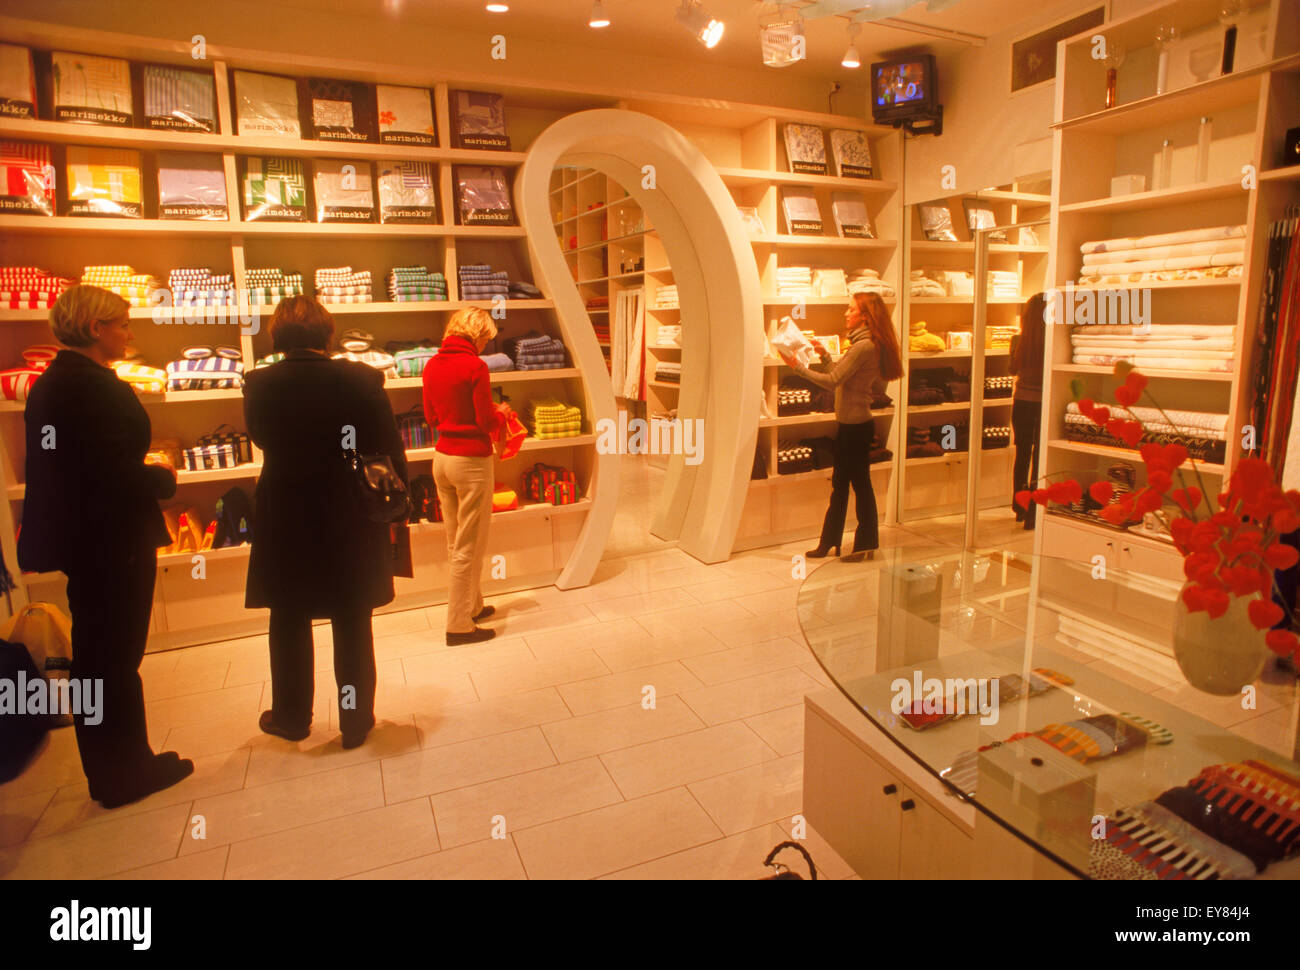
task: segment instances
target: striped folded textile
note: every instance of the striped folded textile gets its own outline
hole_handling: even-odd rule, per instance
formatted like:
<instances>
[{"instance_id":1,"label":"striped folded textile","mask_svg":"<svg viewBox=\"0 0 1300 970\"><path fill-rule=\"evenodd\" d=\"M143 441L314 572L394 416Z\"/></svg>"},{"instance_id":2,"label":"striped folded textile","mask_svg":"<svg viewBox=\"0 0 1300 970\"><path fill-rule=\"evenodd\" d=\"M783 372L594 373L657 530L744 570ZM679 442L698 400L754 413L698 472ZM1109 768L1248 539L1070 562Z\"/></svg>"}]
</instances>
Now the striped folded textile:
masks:
<instances>
[{"instance_id":1,"label":"striped folded textile","mask_svg":"<svg viewBox=\"0 0 1300 970\"><path fill-rule=\"evenodd\" d=\"M259 359L255 362L254 369L258 369L279 362L285 358L284 352L276 352Z\"/></svg>"},{"instance_id":2,"label":"striped folded textile","mask_svg":"<svg viewBox=\"0 0 1300 970\"><path fill-rule=\"evenodd\" d=\"M419 347L398 351L393 355L396 370L398 377L417 377L421 376L426 365L438 352L438 347Z\"/></svg>"},{"instance_id":3,"label":"striped folded textile","mask_svg":"<svg viewBox=\"0 0 1300 970\"><path fill-rule=\"evenodd\" d=\"M110 291L125 299L132 307L143 307L151 305L152 294L163 287L161 281L151 275L139 273L128 265L101 265L84 267L83 274L79 282L83 285L93 285Z\"/></svg>"},{"instance_id":4,"label":"striped folded textile","mask_svg":"<svg viewBox=\"0 0 1300 970\"><path fill-rule=\"evenodd\" d=\"M514 365L511 359L508 355L501 353L480 355L490 372L508 371L514 369Z\"/></svg>"},{"instance_id":5,"label":"striped folded textile","mask_svg":"<svg viewBox=\"0 0 1300 970\"><path fill-rule=\"evenodd\" d=\"M194 130L215 131L217 118L213 78L209 73L177 69L158 65L146 65L143 70L144 101L146 118L167 119L166 127Z\"/></svg>"},{"instance_id":6,"label":"striped folded textile","mask_svg":"<svg viewBox=\"0 0 1300 970\"><path fill-rule=\"evenodd\" d=\"M204 390L222 388L238 388L243 386L243 365L241 361L222 356L215 355L195 359L183 358L167 363L166 368L168 390Z\"/></svg>"},{"instance_id":7,"label":"striped folded textile","mask_svg":"<svg viewBox=\"0 0 1300 970\"><path fill-rule=\"evenodd\" d=\"M25 266L0 267L0 307L11 309L47 309L52 307L63 290L74 284L73 280L62 278L35 267Z\"/></svg>"},{"instance_id":8,"label":"striped folded textile","mask_svg":"<svg viewBox=\"0 0 1300 970\"><path fill-rule=\"evenodd\" d=\"M233 444L214 444L213 445L195 446L182 450L184 470L191 471L228 468L235 467L239 462Z\"/></svg>"},{"instance_id":9,"label":"striped folded textile","mask_svg":"<svg viewBox=\"0 0 1300 970\"><path fill-rule=\"evenodd\" d=\"M4 198L4 212L51 216L55 214L55 174L50 146L41 144L4 140L0 144L0 175L3 179L3 188L0 193Z\"/></svg>"},{"instance_id":10,"label":"striped folded textile","mask_svg":"<svg viewBox=\"0 0 1300 970\"><path fill-rule=\"evenodd\" d=\"M0 392L6 400L15 401L25 401L34 382L41 375L42 371L31 367L19 367L0 371Z\"/></svg>"},{"instance_id":11,"label":"striped folded textile","mask_svg":"<svg viewBox=\"0 0 1300 970\"><path fill-rule=\"evenodd\" d=\"M384 373L387 378L395 378L399 376L397 372L393 355L374 349L358 352L346 351L333 354L333 358L351 360L371 367Z\"/></svg>"},{"instance_id":12,"label":"striped folded textile","mask_svg":"<svg viewBox=\"0 0 1300 970\"><path fill-rule=\"evenodd\" d=\"M132 386L137 393L161 393L167 388L168 371L127 360L112 362L111 366L119 378Z\"/></svg>"},{"instance_id":13,"label":"striped folded textile","mask_svg":"<svg viewBox=\"0 0 1300 970\"><path fill-rule=\"evenodd\" d=\"M171 270L168 276L168 287L171 291L173 306L234 306L238 302L232 274L213 274L209 268L179 268Z\"/></svg>"}]
</instances>

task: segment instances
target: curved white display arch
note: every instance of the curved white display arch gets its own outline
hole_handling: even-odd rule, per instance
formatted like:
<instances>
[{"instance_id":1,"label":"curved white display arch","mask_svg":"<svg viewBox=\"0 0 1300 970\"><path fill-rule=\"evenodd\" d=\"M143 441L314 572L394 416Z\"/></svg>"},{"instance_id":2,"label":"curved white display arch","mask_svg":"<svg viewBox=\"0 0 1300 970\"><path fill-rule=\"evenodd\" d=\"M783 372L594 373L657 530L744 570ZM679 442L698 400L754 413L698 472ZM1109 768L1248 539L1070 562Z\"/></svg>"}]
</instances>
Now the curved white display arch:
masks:
<instances>
[{"instance_id":1,"label":"curved white display arch","mask_svg":"<svg viewBox=\"0 0 1300 970\"><path fill-rule=\"evenodd\" d=\"M751 244L729 191L706 158L681 134L657 119L631 111L600 109L569 115L550 126L533 143L517 178L517 200L536 282L553 300L563 337L583 375L587 414L594 430L602 419L617 421L617 409L599 343L555 234L549 198L552 172L559 164L597 169L624 186L642 208L667 249L683 311L682 372L678 417L702 419L702 462L690 467L682 454L670 457L664 491L651 530L703 562L721 562L731 554L748 487L757 437L763 353L763 308L760 282ZM607 543L619 500L619 454L597 454L591 492L593 504L576 545L555 585L567 588L588 584Z\"/></svg>"}]
</instances>

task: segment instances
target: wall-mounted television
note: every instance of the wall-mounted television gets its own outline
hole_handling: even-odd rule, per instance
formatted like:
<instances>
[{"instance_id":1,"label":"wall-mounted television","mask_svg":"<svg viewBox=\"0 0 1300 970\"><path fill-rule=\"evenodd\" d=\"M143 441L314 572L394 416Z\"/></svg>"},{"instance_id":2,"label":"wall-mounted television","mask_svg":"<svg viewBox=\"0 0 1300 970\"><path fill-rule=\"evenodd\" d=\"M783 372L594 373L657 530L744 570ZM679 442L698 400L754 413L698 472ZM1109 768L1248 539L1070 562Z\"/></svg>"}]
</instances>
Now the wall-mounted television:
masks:
<instances>
[{"instance_id":1,"label":"wall-mounted television","mask_svg":"<svg viewBox=\"0 0 1300 970\"><path fill-rule=\"evenodd\" d=\"M940 111L935 60L932 54L918 54L872 64L871 82L872 116L877 124L895 124L916 119L931 119Z\"/></svg>"}]
</instances>

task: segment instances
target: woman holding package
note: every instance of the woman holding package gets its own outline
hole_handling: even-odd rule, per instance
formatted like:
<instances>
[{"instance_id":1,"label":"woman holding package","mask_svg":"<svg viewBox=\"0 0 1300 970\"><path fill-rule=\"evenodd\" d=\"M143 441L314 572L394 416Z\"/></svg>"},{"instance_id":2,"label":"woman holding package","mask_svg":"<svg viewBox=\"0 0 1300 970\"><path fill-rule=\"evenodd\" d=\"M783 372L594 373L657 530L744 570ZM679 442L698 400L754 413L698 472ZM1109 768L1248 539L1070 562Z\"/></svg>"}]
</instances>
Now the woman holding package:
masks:
<instances>
[{"instance_id":1,"label":"woman holding package","mask_svg":"<svg viewBox=\"0 0 1300 970\"><path fill-rule=\"evenodd\" d=\"M1038 448L1041 420L1045 330L1045 295L1039 292L1026 301L1022 313L1020 334L1012 338L1009 372L1016 377L1012 410L1012 423L1015 451L1012 493L1036 489L1038 480ZM1012 503L1018 521L1023 521L1025 530L1034 529L1036 504L1031 502L1026 510Z\"/></svg>"},{"instance_id":2,"label":"woman holding package","mask_svg":"<svg viewBox=\"0 0 1300 970\"><path fill-rule=\"evenodd\" d=\"M272 682L272 708L262 713L259 725L264 732L295 741L309 736L314 693L313 619L330 618L343 748L360 746L373 725L376 681L371 611L394 600L393 559L387 524L371 522L361 509L344 452L350 449L361 455L387 455L398 475L407 480L405 453L380 371L359 362L333 359L327 353L335 330L332 315L314 299L302 296L283 299L276 307L269 326L274 350L285 354L281 361L247 374L244 387L244 407L249 435L265 455L256 490L246 602L248 608L270 608L269 639Z\"/></svg>"},{"instance_id":3,"label":"woman holding package","mask_svg":"<svg viewBox=\"0 0 1300 970\"><path fill-rule=\"evenodd\" d=\"M489 313L481 308L465 308L453 314L446 327L439 351L423 371L423 401L426 420L439 434L433 464L433 474L446 528L450 574L446 630L447 645L463 645L492 639L496 631L477 627L475 622L492 616L495 607L483 605L481 577L487 547L494 485L493 440L503 420L493 403L488 368L479 355L498 332Z\"/></svg>"},{"instance_id":4,"label":"woman holding package","mask_svg":"<svg viewBox=\"0 0 1300 970\"><path fill-rule=\"evenodd\" d=\"M845 313L848 347L840 360L825 373L810 370L794 358L782 352L783 360L800 376L835 392L835 413L838 424L833 456L832 491L818 547L804 554L809 558L822 558L841 549L850 485L855 495L857 524L852 555L843 557L850 562L872 557L879 545L877 508L870 476L870 458L875 428L870 405L879 388L903 375L901 352L887 309L878 294L855 292ZM829 355L819 346L824 361L829 362Z\"/></svg>"},{"instance_id":5,"label":"woman holding package","mask_svg":"<svg viewBox=\"0 0 1300 970\"><path fill-rule=\"evenodd\" d=\"M193 763L171 751L155 755L149 744L143 689L138 670L144 655L153 604L157 547L172 543L157 501L173 497L176 490L175 469L163 461L148 461L151 432L150 418L129 385L118 378L110 363L123 357L132 338L126 301L105 289L74 285L60 295L50 314L51 329L63 348L32 386L26 405L26 489L17 553L22 570L62 572L67 575L67 596L72 622L72 679L102 682L98 711L73 712L77 743L91 798L108 808L121 806L173 785L193 773Z\"/></svg>"}]
</instances>

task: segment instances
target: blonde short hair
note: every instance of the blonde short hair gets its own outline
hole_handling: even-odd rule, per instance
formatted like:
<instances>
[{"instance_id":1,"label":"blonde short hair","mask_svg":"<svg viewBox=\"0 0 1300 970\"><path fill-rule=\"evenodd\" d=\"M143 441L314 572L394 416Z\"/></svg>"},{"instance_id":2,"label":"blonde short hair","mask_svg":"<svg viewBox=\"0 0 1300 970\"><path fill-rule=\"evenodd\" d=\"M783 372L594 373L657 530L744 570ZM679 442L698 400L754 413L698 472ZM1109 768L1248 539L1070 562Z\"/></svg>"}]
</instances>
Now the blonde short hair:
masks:
<instances>
[{"instance_id":1,"label":"blonde short hair","mask_svg":"<svg viewBox=\"0 0 1300 970\"><path fill-rule=\"evenodd\" d=\"M486 310L476 307L469 307L457 311L452 315L444 330L444 338L455 335L462 336L474 342L481 340L488 341L496 338L498 332L490 314Z\"/></svg>"},{"instance_id":2,"label":"blonde short hair","mask_svg":"<svg viewBox=\"0 0 1300 970\"><path fill-rule=\"evenodd\" d=\"M119 296L103 288L87 285L74 285L62 292L50 312L49 319L54 336L63 345L69 347L87 347L97 342L91 330L93 323L114 321L129 311L129 303Z\"/></svg>"}]
</instances>

